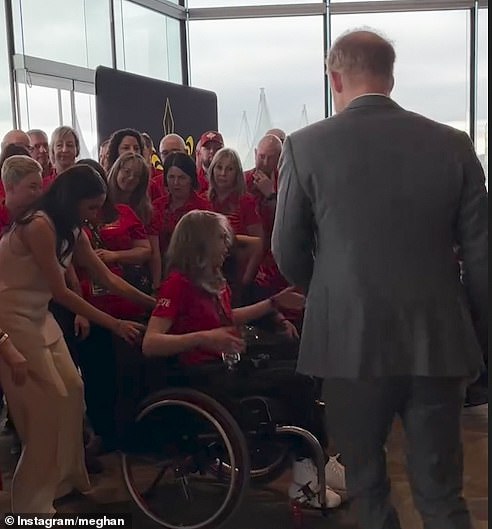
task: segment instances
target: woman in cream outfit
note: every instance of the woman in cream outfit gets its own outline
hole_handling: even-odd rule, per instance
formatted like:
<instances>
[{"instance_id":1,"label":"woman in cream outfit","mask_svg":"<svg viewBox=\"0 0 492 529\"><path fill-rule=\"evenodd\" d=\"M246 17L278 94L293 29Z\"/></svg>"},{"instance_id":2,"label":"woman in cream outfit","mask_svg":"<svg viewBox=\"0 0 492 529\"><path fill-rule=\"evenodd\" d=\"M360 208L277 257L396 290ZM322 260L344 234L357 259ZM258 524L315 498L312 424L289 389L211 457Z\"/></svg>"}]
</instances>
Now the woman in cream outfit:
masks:
<instances>
[{"instance_id":1,"label":"woman in cream outfit","mask_svg":"<svg viewBox=\"0 0 492 529\"><path fill-rule=\"evenodd\" d=\"M98 173L88 166L81 165L72 167L60 175L42 199L39 209L18 222L0 241L0 328L8 334L14 346L27 360L28 377L23 386L15 385L0 356L0 380L7 397L11 413L22 443L22 452L12 482L12 512L54 514L53 500L75 488L82 492L87 491L90 486L84 462L82 427L84 408L83 383L72 361L60 328L48 310L48 303L52 298L72 311L110 330L130 342L139 338L141 327L137 324L116 319L94 308L66 287L64 271L73 257L95 276L98 282L111 290L150 307L154 304L154 299L143 294L112 274L95 255L80 227L83 219L95 208L101 207L105 199L106 187Z\"/></svg>"}]
</instances>

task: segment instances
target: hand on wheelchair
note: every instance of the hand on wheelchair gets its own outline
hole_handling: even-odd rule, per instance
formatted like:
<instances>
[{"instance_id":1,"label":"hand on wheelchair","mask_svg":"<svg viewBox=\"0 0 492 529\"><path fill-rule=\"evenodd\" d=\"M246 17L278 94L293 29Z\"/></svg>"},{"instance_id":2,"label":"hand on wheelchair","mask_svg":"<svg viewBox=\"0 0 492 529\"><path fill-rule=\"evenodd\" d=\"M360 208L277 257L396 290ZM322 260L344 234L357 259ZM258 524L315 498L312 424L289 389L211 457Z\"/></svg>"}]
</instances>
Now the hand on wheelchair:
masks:
<instances>
[{"instance_id":1,"label":"hand on wheelchair","mask_svg":"<svg viewBox=\"0 0 492 529\"><path fill-rule=\"evenodd\" d=\"M299 338L299 334L295 325L290 322L289 320L285 319L283 319L279 324L279 325L281 329L281 333L291 340L294 340Z\"/></svg>"},{"instance_id":2,"label":"hand on wheelchair","mask_svg":"<svg viewBox=\"0 0 492 529\"><path fill-rule=\"evenodd\" d=\"M117 319L119 320L115 320L115 324L112 332L130 344L137 344L142 338L145 331L145 327L143 324L132 321Z\"/></svg>"}]
</instances>

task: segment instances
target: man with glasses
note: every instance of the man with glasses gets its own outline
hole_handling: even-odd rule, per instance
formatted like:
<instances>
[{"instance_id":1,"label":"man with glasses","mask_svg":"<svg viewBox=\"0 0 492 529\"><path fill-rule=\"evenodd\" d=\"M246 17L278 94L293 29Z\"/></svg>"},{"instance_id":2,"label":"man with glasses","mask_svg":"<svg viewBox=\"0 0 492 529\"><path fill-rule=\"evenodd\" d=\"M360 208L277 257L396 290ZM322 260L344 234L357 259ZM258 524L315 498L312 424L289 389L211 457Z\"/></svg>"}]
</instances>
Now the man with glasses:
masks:
<instances>
[{"instance_id":1,"label":"man with glasses","mask_svg":"<svg viewBox=\"0 0 492 529\"><path fill-rule=\"evenodd\" d=\"M53 169L49 156L49 145L47 133L39 129L32 129L27 132L30 142L31 156L42 166L43 187L45 187L45 183L51 174Z\"/></svg>"}]
</instances>

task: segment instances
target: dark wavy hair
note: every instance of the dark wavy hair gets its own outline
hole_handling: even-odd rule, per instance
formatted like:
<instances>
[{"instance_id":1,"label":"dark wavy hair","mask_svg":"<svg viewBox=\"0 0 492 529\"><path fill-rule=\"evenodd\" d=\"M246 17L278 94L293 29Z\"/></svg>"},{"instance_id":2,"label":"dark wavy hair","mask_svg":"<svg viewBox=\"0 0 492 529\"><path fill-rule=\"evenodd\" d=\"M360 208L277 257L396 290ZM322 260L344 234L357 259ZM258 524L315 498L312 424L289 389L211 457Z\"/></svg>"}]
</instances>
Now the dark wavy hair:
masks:
<instances>
[{"instance_id":1,"label":"dark wavy hair","mask_svg":"<svg viewBox=\"0 0 492 529\"><path fill-rule=\"evenodd\" d=\"M143 143L141 135L137 130L130 128L121 129L114 132L109 139L107 158L107 165L106 170L108 173L112 166L119 157L119 147L124 137L129 136L133 137L137 140L140 150L139 154L143 154Z\"/></svg>"},{"instance_id":2,"label":"dark wavy hair","mask_svg":"<svg viewBox=\"0 0 492 529\"><path fill-rule=\"evenodd\" d=\"M178 152L170 152L166 157L163 163L163 167L164 175L166 175L171 167L176 167L181 170L191 178L192 185L192 189L197 190L199 186L198 183L196 165L194 160L188 155L184 153ZM164 181L167 188L167 179L165 176Z\"/></svg>"},{"instance_id":3,"label":"dark wavy hair","mask_svg":"<svg viewBox=\"0 0 492 529\"><path fill-rule=\"evenodd\" d=\"M79 216L79 208L81 201L96 198L107 193L107 186L103 179L98 172L88 165L74 165L60 174L36 205L18 224L27 224L32 221L36 212L44 212L53 222L56 234L56 254L60 263L72 253L75 243L74 229L81 228L83 221Z\"/></svg>"}]
</instances>

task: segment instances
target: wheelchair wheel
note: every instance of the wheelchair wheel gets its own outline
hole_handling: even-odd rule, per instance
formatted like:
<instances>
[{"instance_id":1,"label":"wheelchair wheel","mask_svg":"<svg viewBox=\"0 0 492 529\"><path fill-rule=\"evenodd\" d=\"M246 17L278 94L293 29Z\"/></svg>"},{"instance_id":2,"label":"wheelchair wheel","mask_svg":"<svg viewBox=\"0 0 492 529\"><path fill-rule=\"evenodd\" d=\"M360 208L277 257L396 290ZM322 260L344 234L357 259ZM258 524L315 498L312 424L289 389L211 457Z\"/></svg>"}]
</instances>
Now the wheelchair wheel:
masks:
<instances>
[{"instance_id":1,"label":"wheelchair wheel","mask_svg":"<svg viewBox=\"0 0 492 529\"><path fill-rule=\"evenodd\" d=\"M250 474L250 461L245 438L231 414L221 405L209 396L195 390L185 388L165 390L152 396L144 402L136 419L133 446L122 455L122 467L125 483L135 503L152 520L167 529L216 529L232 516L241 503L248 486ZM222 462L227 462L227 470L221 471Z\"/></svg>"}]
</instances>

